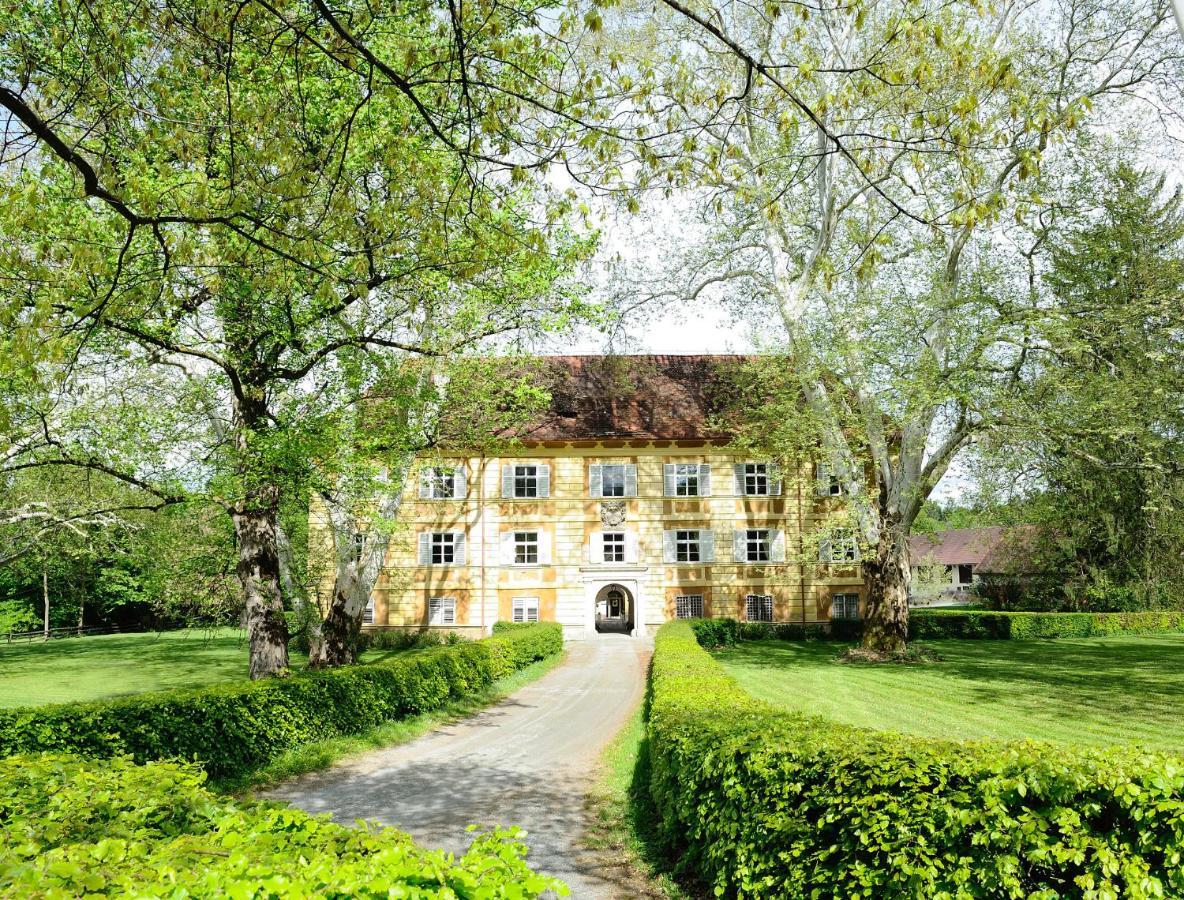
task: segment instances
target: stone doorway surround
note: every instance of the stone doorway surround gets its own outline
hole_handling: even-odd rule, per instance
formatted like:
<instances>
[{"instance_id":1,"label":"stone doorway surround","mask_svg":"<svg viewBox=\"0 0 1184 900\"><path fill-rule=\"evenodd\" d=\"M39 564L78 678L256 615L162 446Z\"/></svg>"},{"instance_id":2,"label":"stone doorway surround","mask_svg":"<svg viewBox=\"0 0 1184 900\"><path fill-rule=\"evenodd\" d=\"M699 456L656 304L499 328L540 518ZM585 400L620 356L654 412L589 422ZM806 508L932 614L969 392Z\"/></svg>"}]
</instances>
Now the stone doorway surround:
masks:
<instances>
[{"instance_id":1,"label":"stone doorway surround","mask_svg":"<svg viewBox=\"0 0 1184 900\"><path fill-rule=\"evenodd\" d=\"M597 636L595 615L597 599L603 591L615 585L626 592L632 600L633 610L631 636L644 636L646 632L645 625L646 601L644 593L644 577L648 572L649 566L627 566L587 566L581 569L584 582L584 619L583 636L591 638Z\"/></svg>"}]
</instances>

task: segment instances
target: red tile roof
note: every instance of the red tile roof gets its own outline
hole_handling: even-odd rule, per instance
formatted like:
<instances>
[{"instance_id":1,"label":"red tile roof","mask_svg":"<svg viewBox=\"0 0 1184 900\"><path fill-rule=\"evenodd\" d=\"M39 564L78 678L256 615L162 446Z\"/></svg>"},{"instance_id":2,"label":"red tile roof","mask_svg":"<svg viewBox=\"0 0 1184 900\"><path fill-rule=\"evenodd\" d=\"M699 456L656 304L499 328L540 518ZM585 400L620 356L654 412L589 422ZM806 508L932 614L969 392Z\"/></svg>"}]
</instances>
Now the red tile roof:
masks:
<instances>
[{"instance_id":1,"label":"red tile roof","mask_svg":"<svg viewBox=\"0 0 1184 900\"><path fill-rule=\"evenodd\" d=\"M910 557L914 565L950 565L971 564L984 573L1017 573L1029 570L1028 552L1033 533L1032 526L1019 526L1012 528L996 526L952 529L930 535L926 534L912 535L909 540Z\"/></svg>"},{"instance_id":2,"label":"red tile roof","mask_svg":"<svg viewBox=\"0 0 1184 900\"><path fill-rule=\"evenodd\" d=\"M565 441L607 439L674 440L726 440L728 436L715 419L727 408L732 389L727 370L745 361L743 356L703 355L633 355L625 356L553 356L540 358L544 382L551 393L550 410L539 421L518 431L516 436L525 441Z\"/></svg>"}]
</instances>

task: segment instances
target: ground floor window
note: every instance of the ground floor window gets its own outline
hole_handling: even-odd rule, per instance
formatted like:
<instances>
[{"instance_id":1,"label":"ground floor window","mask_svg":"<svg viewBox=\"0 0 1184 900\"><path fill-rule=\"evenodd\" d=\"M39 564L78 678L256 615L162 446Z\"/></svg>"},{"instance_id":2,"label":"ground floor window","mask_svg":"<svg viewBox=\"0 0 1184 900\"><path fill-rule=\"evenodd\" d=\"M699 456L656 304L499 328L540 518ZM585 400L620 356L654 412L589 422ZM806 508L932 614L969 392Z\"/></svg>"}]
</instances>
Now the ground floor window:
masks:
<instances>
[{"instance_id":1,"label":"ground floor window","mask_svg":"<svg viewBox=\"0 0 1184 900\"><path fill-rule=\"evenodd\" d=\"M831 595L831 619L856 619L860 618L859 607L859 595L855 593L836 593Z\"/></svg>"},{"instance_id":2,"label":"ground floor window","mask_svg":"<svg viewBox=\"0 0 1184 900\"><path fill-rule=\"evenodd\" d=\"M746 621L773 621L773 596L765 594L748 594L746 598Z\"/></svg>"},{"instance_id":3,"label":"ground floor window","mask_svg":"<svg viewBox=\"0 0 1184 900\"><path fill-rule=\"evenodd\" d=\"M676 612L676 617L680 619L702 618L704 613L704 599L702 595L680 595L675 598Z\"/></svg>"},{"instance_id":4,"label":"ground floor window","mask_svg":"<svg viewBox=\"0 0 1184 900\"><path fill-rule=\"evenodd\" d=\"M456 598L436 597L430 598L428 603L429 619L429 624L441 626L454 625L456 621Z\"/></svg>"},{"instance_id":5,"label":"ground floor window","mask_svg":"<svg viewBox=\"0 0 1184 900\"><path fill-rule=\"evenodd\" d=\"M373 624L375 620L375 607L374 600L372 597L368 602L363 612L362 623L365 624Z\"/></svg>"},{"instance_id":6,"label":"ground floor window","mask_svg":"<svg viewBox=\"0 0 1184 900\"><path fill-rule=\"evenodd\" d=\"M535 597L515 597L512 601L512 621L517 623L524 622L539 622L539 599Z\"/></svg>"}]
</instances>

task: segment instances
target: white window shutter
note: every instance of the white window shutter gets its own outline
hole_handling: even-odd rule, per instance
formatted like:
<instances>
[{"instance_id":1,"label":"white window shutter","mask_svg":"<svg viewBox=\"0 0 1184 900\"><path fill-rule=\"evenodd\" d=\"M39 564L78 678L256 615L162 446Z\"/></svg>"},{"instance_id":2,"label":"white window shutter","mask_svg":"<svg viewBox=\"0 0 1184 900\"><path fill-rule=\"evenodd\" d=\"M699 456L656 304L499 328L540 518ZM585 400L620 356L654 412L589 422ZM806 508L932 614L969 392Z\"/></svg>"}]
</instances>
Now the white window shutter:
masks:
<instances>
[{"instance_id":1,"label":"white window shutter","mask_svg":"<svg viewBox=\"0 0 1184 900\"><path fill-rule=\"evenodd\" d=\"M773 496L780 496L782 493L782 481L780 467L770 462L767 467L769 486L769 493Z\"/></svg>"},{"instance_id":2,"label":"white window shutter","mask_svg":"<svg viewBox=\"0 0 1184 900\"><path fill-rule=\"evenodd\" d=\"M454 468L453 475L453 494L456 499L467 499L467 475L465 465L459 465Z\"/></svg>"},{"instance_id":3,"label":"white window shutter","mask_svg":"<svg viewBox=\"0 0 1184 900\"><path fill-rule=\"evenodd\" d=\"M589 562L595 564L604 562L604 543L602 531L593 531L590 536L590 540L588 550L588 556Z\"/></svg>"},{"instance_id":4,"label":"white window shutter","mask_svg":"<svg viewBox=\"0 0 1184 900\"><path fill-rule=\"evenodd\" d=\"M776 562L784 562L786 558L786 551L785 534L783 530L777 530L772 533L770 556L771 561Z\"/></svg>"},{"instance_id":5,"label":"white window shutter","mask_svg":"<svg viewBox=\"0 0 1184 900\"><path fill-rule=\"evenodd\" d=\"M819 560L822 562L827 563L831 561L831 542L828 538L824 538L820 541L819 548Z\"/></svg>"},{"instance_id":6,"label":"white window shutter","mask_svg":"<svg viewBox=\"0 0 1184 900\"><path fill-rule=\"evenodd\" d=\"M418 495L420 499L429 499L431 496L432 478L433 470L430 468L426 468L420 471L419 478L419 488Z\"/></svg>"},{"instance_id":7,"label":"white window shutter","mask_svg":"<svg viewBox=\"0 0 1184 900\"><path fill-rule=\"evenodd\" d=\"M746 547L746 532L737 528L733 533L733 558L735 562L747 562Z\"/></svg>"},{"instance_id":8,"label":"white window shutter","mask_svg":"<svg viewBox=\"0 0 1184 900\"><path fill-rule=\"evenodd\" d=\"M734 492L736 496L745 496L744 464L738 463L733 465L734 479Z\"/></svg>"},{"instance_id":9,"label":"white window shutter","mask_svg":"<svg viewBox=\"0 0 1184 900\"><path fill-rule=\"evenodd\" d=\"M627 532L625 537L626 549L626 562L630 564L636 564L639 560L639 545L637 533Z\"/></svg>"},{"instance_id":10,"label":"white window shutter","mask_svg":"<svg viewBox=\"0 0 1184 900\"><path fill-rule=\"evenodd\" d=\"M514 532L508 531L502 533L500 537L501 547L501 563L506 566L514 564Z\"/></svg>"},{"instance_id":11,"label":"white window shutter","mask_svg":"<svg viewBox=\"0 0 1184 900\"><path fill-rule=\"evenodd\" d=\"M465 556L466 548L466 534L462 531L454 532L454 565L461 566L466 565L466 560Z\"/></svg>"},{"instance_id":12,"label":"white window shutter","mask_svg":"<svg viewBox=\"0 0 1184 900\"><path fill-rule=\"evenodd\" d=\"M537 477L537 493L539 498L548 498L550 495L550 466L547 464L539 464L536 469Z\"/></svg>"},{"instance_id":13,"label":"white window shutter","mask_svg":"<svg viewBox=\"0 0 1184 900\"><path fill-rule=\"evenodd\" d=\"M664 464L664 495L668 497L676 496L677 492L676 467L674 464Z\"/></svg>"},{"instance_id":14,"label":"white window shutter","mask_svg":"<svg viewBox=\"0 0 1184 900\"><path fill-rule=\"evenodd\" d=\"M715 562L714 543L714 532L708 529L699 531L699 538L700 558L702 562Z\"/></svg>"},{"instance_id":15,"label":"white window shutter","mask_svg":"<svg viewBox=\"0 0 1184 900\"><path fill-rule=\"evenodd\" d=\"M816 466L816 482L815 487L817 496L829 496L832 470L828 464L819 462Z\"/></svg>"},{"instance_id":16,"label":"white window shutter","mask_svg":"<svg viewBox=\"0 0 1184 900\"><path fill-rule=\"evenodd\" d=\"M599 497L603 496L602 483L602 466L597 464L589 466L589 475L590 497Z\"/></svg>"},{"instance_id":17,"label":"white window shutter","mask_svg":"<svg viewBox=\"0 0 1184 900\"><path fill-rule=\"evenodd\" d=\"M418 561L420 565L428 565L431 561L431 534L428 532L421 532L418 536Z\"/></svg>"},{"instance_id":18,"label":"white window shutter","mask_svg":"<svg viewBox=\"0 0 1184 900\"><path fill-rule=\"evenodd\" d=\"M552 564L552 543L550 531L541 530L537 532L538 540L538 562L542 565L548 565Z\"/></svg>"},{"instance_id":19,"label":"white window shutter","mask_svg":"<svg viewBox=\"0 0 1184 900\"><path fill-rule=\"evenodd\" d=\"M637 466L632 464L624 466L625 474L625 497L637 497Z\"/></svg>"},{"instance_id":20,"label":"white window shutter","mask_svg":"<svg viewBox=\"0 0 1184 900\"><path fill-rule=\"evenodd\" d=\"M665 562L669 563L673 563L677 561L676 531L670 530L663 531L663 557Z\"/></svg>"},{"instance_id":21,"label":"white window shutter","mask_svg":"<svg viewBox=\"0 0 1184 900\"><path fill-rule=\"evenodd\" d=\"M503 464L501 470L501 479L502 483L501 490L501 494L503 498L510 498L514 497L514 466L511 464Z\"/></svg>"},{"instance_id":22,"label":"white window shutter","mask_svg":"<svg viewBox=\"0 0 1184 900\"><path fill-rule=\"evenodd\" d=\"M699 495L703 497L707 497L711 496L711 468L710 464L700 464L698 469L699 473Z\"/></svg>"}]
</instances>

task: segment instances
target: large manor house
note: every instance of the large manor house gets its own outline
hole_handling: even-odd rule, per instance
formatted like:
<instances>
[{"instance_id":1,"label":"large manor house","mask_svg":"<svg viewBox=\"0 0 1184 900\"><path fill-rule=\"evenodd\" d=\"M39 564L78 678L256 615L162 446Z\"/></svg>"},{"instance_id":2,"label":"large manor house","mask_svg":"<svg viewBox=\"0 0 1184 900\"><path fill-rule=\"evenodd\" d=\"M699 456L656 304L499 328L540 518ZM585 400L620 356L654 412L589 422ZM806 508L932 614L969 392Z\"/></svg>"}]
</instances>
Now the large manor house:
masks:
<instances>
[{"instance_id":1,"label":"large manor house","mask_svg":"<svg viewBox=\"0 0 1184 900\"><path fill-rule=\"evenodd\" d=\"M512 450L497 455L426 456L407 487L398 530L365 616L366 626L404 628L440 627L476 635L489 630L495 621L558 621L571 639L606 631L646 634L672 618L731 617L749 621L815 623L861 615L861 588L856 541L839 531L820 543L811 537L843 501L823 467L785 478L770 461L732 453L728 435L713 430L723 369L737 358L716 356L544 357L554 380L549 414L519 433Z\"/></svg>"}]
</instances>

